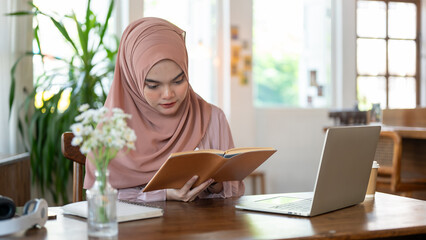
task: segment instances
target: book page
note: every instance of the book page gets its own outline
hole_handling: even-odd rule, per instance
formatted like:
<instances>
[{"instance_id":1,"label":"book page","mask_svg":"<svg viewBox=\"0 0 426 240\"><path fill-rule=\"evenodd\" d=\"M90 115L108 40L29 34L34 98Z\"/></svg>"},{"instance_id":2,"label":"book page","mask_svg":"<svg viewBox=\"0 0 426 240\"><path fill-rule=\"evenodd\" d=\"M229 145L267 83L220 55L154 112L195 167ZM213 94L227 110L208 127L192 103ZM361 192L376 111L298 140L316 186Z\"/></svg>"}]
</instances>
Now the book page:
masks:
<instances>
[{"instance_id":1,"label":"book page","mask_svg":"<svg viewBox=\"0 0 426 240\"><path fill-rule=\"evenodd\" d=\"M199 150L189 151L182 152L172 153L169 158L176 157L176 156L192 154L205 153L211 153L216 154L222 156L225 154L225 151L218 150L214 149L203 149Z\"/></svg>"},{"instance_id":2,"label":"book page","mask_svg":"<svg viewBox=\"0 0 426 240\"><path fill-rule=\"evenodd\" d=\"M245 147L241 148L234 148L230 149L225 152L225 157L228 158L232 157L238 154L246 152L261 151L271 151L275 150L274 148L266 147Z\"/></svg>"}]
</instances>

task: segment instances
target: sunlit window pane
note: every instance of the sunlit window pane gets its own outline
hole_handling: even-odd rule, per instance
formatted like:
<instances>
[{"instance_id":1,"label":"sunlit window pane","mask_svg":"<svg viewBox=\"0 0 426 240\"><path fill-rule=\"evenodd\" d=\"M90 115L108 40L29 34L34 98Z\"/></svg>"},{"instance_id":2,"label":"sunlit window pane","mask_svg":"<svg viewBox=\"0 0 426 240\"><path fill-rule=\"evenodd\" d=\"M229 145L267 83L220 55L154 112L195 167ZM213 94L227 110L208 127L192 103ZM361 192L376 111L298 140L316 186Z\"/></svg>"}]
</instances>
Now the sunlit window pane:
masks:
<instances>
[{"instance_id":1,"label":"sunlit window pane","mask_svg":"<svg viewBox=\"0 0 426 240\"><path fill-rule=\"evenodd\" d=\"M375 103L379 103L382 108L386 105L386 79L383 77L357 77L357 90L359 106L360 109L363 110L371 109L371 105Z\"/></svg>"},{"instance_id":2,"label":"sunlit window pane","mask_svg":"<svg viewBox=\"0 0 426 240\"><path fill-rule=\"evenodd\" d=\"M382 108L412 108L416 106L418 77L417 60L419 56L418 40L419 32L417 32L418 24L418 1L376 1L357 0L357 95L360 109L369 110L372 103L380 103Z\"/></svg>"},{"instance_id":3,"label":"sunlit window pane","mask_svg":"<svg viewBox=\"0 0 426 240\"><path fill-rule=\"evenodd\" d=\"M389 26L388 33L389 37L394 38L416 39L416 20L417 16L416 11L416 5L412 3L390 2L389 5L388 18Z\"/></svg>"},{"instance_id":4,"label":"sunlit window pane","mask_svg":"<svg viewBox=\"0 0 426 240\"><path fill-rule=\"evenodd\" d=\"M303 1L285 0L253 0L253 78L254 100L255 105L259 107L325 107L331 102L330 95L331 37L331 20L330 16L331 0L307 0ZM231 42L231 48L240 49L241 39L236 39ZM240 62L244 56L236 57L230 61ZM243 67L239 71L245 71ZM238 76L234 76L236 81Z\"/></svg>"},{"instance_id":5,"label":"sunlit window pane","mask_svg":"<svg viewBox=\"0 0 426 240\"><path fill-rule=\"evenodd\" d=\"M384 2L370 1L358 1L357 16L357 32L358 36L363 37L371 37L386 38L386 5Z\"/></svg>"},{"instance_id":6,"label":"sunlit window pane","mask_svg":"<svg viewBox=\"0 0 426 240\"><path fill-rule=\"evenodd\" d=\"M415 78L392 77L389 77L389 108L412 108L416 107L416 83Z\"/></svg>"},{"instance_id":7,"label":"sunlit window pane","mask_svg":"<svg viewBox=\"0 0 426 240\"><path fill-rule=\"evenodd\" d=\"M384 75L386 71L386 44L385 40L371 39L357 39L357 67L359 75Z\"/></svg>"},{"instance_id":8,"label":"sunlit window pane","mask_svg":"<svg viewBox=\"0 0 426 240\"><path fill-rule=\"evenodd\" d=\"M416 74L416 45L415 41L407 40L389 40L388 44L389 50L389 74L391 75L408 76L412 76Z\"/></svg>"}]
</instances>

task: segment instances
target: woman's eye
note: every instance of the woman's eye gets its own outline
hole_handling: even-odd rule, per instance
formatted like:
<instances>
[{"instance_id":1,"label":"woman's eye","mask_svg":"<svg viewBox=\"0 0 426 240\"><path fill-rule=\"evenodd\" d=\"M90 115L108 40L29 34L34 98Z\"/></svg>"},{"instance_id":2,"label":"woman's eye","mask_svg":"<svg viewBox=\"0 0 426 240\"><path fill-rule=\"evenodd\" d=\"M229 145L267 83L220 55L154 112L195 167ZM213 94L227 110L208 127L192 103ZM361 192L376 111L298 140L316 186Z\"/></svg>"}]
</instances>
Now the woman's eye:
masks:
<instances>
[{"instance_id":1,"label":"woman's eye","mask_svg":"<svg viewBox=\"0 0 426 240\"><path fill-rule=\"evenodd\" d=\"M156 89L158 86L159 85L145 85L150 89Z\"/></svg>"},{"instance_id":2,"label":"woman's eye","mask_svg":"<svg viewBox=\"0 0 426 240\"><path fill-rule=\"evenodd\" d=\"M185 78L181 78L181 79L174 82L174 83L178 85L182 83L183 83L184 79Z\"/></svg>"}]
</instances>

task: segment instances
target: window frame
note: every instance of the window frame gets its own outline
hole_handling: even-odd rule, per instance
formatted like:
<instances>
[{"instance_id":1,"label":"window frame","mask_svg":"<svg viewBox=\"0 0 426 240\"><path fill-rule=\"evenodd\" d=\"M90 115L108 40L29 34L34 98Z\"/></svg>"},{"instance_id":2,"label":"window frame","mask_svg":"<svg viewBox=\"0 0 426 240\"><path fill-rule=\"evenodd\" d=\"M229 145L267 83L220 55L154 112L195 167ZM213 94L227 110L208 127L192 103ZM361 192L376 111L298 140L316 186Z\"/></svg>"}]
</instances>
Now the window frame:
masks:
<instances>
[{"instance_id":1,"label":"window frame","mask_svg":"<svg viewBox=\"0 0 426 240\"><path fill-rule=\"evenodd\" d=\"M386 5L386 34L385 38L371 37L360 37L358 34L358 29L356 24L355 30L356 40L354 41L358 42L358 39L376 39L385 40L386 44L386 70L384 75L374 75L358 74L358 52L356 48L355 54L356 84L355 90L356 92L356 96L358 96L358 77L384 77L386 82L386 106L382 107L388 109L389 107L389 77L402 77L398 75L393 75L389 74L389 40L412 40L414 39L398 38L390 38L388 35L389 22L388 15L389 3L391 2L412 3L416 5L416 36L414 40L416 44L416 60L415 66L416 70L415 75L411 76L402 76L405 77L411 77L415 78L416 107L420 105L421 94L420 87L420 82L421 70L420 66L421 54L420 38L421 32L421 0L357 0L356 11L358 11L358 1L367 1L384 2ZM356 12L355 17L357 18L358 14ZM357 23L357 19L355 22ZM357 43L355 46L357 47Z\"/></svg>"}]
</instances>

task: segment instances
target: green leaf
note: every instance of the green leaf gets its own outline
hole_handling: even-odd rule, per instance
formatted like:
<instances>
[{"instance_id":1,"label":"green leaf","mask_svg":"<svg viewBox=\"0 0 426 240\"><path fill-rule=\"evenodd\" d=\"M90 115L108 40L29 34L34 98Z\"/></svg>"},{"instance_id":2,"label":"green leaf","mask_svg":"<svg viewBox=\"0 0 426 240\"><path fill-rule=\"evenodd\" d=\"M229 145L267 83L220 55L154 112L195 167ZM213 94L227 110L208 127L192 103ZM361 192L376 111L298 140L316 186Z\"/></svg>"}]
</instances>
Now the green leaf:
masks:
<instances>
[{"instance_id":1,"label":"green leaf","mask_svg":"<svg viewBox=\"0 0 426 240\"><path fill-rule=\"evenodd\" d=\"M50 17L51 20L59 31L60 31L62 35L72 46L76 52L77 53L79 52L78 48L76 46L73 41L70 37L67 30L66 29L63 25L63 24L59 22L52 17Z\"/></svg>"},{"instance_id":2,"label":"green leaf","mask_svg":"<svg viewBox=\"0 0 426 240\"><path fill-rule=\"evenodd\" d=\"M106 17L104 24L101 27L100 40L99 44L100 46L103 42L103 39L108 26L109 20L112 14L112 13L114 6L114 0L111 0L110 3L107 16Z\"/></svg>"},{"instance_id":3,"label":"green leaf","mask_svg":"<svg viewBox=\"0 0 426 240\"><path fill-rule=\"evenodd\" d=\"M86 8L85 21L86 27L86 31L89 32L89 30L91 27L89 25L90 21L90 17L92 13L92 12L90 8L91 4L91 0L88 0L87 6Z\"/></svg>"},{"instance_id":4,"label":"green leaf","mask_svg":"<svg viewBox=\"0 0 426 240\"><path fill-rule=\"evenodd\" d=\"M88 42L88 35L83 31L82 26L78 21L75 14L73 12L72 16L72 20L73 19L76 25L77 30L80 43L83 54L83 55L82 59L86 62L87 61L87 57L88 51L87 52Z\"/></svg>"},{"instance_id":5,"label":"green leaf","mask_svg":"<svg viewBox=\"0 0 426 240\"><path fill-rule=\"evenodd\" d=\"M11 76L11 82L9 94L9 120L10 118L13 104L15 96L16 81L15 72L16 74L16 69L21 60L26 56L30 56L33 54L31 53L25 53L24 55L20 56L16 62L13 65L10 72Z\"/></svg>"},{"instance_id":6,"label":"green leaf","mask_svg":"<svg viewBox=\"0 0 426 240\"><path fill-rule=\"evenodd\" d=\"M33 33L34 31L34 38L36 39L38 50L40 54L40 56L42 51L41 47L39 35L39 25L35 25L37 26L35 27ZM43 58L42 56L42 60L43 62Z\"/></svg>"},{"instance_id":7,"label":"green leaf","mask_svg":"<svg viewBox=\"0 0 426 240\"><path fill-rule=\"evenodd\" d=\"M27 2L30 6L34 8L36 13L39 13L40 11L38 7L34 4L32 3L34 2L30 1L28 2Z\"/></svg>"},{"instance_id":8,"label":"green leaf","mask_svg":"<svg viewBox=\"0 0 426 240\"><path fill-rule=\"evenodd\" d=\"M35 15L35 13L31 11L17 11L19 12L8 13L4 15L9 16L16 16L31 15Z\"/></svg>"}]
</instances>

